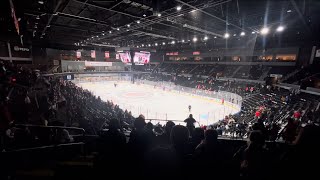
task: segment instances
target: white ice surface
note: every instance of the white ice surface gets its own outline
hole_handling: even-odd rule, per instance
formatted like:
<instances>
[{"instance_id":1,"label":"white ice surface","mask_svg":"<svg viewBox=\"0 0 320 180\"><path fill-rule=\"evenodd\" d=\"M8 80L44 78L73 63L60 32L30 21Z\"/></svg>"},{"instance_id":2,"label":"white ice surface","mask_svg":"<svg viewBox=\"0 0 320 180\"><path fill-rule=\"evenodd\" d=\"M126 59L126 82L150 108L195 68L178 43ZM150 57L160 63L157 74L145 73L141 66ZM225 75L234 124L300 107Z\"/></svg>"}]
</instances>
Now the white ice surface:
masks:
<instances>
[{"instance_id":1,"label":"white ice surface","mask_svg":"<svg viewBox=\"0 0 320 180\"><path fill-rule=\"evenodd\" d=\"M110 81L106 82L100 82L78 83L77 85L92 92L94 95L98 96L105 101L109 100L118 105L122 108L132 112L132 114L136 117L142 113L146 119L173 120L180 121L174 123L184 125L183 120L187 118L189 114L193 114L194 118L199 122L197 125L206 125L214 123L226 116L226 115L233 114L239 111L239 108L229 107L231 106L222 105L219 100L204 98L183 93L165 91L159 88L155 88L149 85L140 85L132 84L129 82L117 82L118 86L114 88L114 82ZM152 120L153 124L160 122L157 120ZM192 107L190 113L188 108L190 104ZM160 121L161 125L165 123L165 121Z\"/></svg>"}]
</instances>

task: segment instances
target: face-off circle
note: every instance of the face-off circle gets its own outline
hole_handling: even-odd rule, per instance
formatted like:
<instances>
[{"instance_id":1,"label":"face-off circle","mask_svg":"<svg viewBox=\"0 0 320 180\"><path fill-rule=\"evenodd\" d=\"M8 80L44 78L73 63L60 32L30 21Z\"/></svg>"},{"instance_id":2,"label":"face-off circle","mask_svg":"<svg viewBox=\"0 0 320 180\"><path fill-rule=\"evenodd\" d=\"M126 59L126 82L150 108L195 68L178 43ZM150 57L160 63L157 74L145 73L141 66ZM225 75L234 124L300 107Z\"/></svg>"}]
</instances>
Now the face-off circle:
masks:
<instances>
[{"instance_id":1,"label":"face-off circle","mask_svg":"<svg viewBox=\"0 0 320 180\"><path fill-rule=\"evenodd\" d=\"M134 91L130 91L128 92L123 92L121 95L122 97L127 98L134 99L149 98L154 95L152 94L154 93L148 92L142 92Z\"/></svg>"}]
</instances>

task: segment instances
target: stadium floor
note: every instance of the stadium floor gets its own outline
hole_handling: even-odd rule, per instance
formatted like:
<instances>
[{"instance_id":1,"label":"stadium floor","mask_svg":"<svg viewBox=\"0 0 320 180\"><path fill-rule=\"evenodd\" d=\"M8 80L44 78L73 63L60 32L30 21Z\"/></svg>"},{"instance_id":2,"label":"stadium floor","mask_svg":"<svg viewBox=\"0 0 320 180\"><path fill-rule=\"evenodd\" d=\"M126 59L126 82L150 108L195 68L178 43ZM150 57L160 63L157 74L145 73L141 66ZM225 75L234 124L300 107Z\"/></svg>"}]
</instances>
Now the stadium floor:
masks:
<instances>
[{"instance_id":1,"label":"stadium floor","mask_svg":"<svg viewBox=\"0 0 320 180\"><path fill-rule=\"evenodd\" d=\"M221 119L227 115L237 113L239 108L221 104L220 100L184 93L180 93L175 91L165 91L160 88L155 88L150 85L139 85L128 82L116 82L118 87L114 87L115 82L111 81L106 82L93 82L77 83L77 85L92 92L94 95L98 96L105 101L109 100L118 105L122 108L132 112L135 117L142 114L148 119L153 119L152 122L154 124L158 123L165 124L165 120L174 120L176 124L181 122L183 126L183 120L187 118L190 113L191 113L198 122L197 126L202 125L206 125L214 123ZM188 106L192 105L191 111L189 114Z\"/></svg>"}]
</instances>

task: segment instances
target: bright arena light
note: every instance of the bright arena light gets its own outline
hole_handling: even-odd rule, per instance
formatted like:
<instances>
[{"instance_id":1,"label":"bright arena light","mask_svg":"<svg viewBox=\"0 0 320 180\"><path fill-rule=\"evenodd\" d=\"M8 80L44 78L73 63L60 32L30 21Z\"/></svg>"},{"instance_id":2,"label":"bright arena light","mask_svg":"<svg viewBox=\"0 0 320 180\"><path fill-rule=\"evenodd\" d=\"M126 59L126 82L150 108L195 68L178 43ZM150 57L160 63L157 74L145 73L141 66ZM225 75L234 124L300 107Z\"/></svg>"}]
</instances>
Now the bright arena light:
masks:
<instances>
[{"instance_id":1,"label":"bright arena light","mask_svg":"<svg viewBox=\"0 0 320 180\"><path fill-rule=\"evenodd\" d=\"M284 27L282 26L278 26L280 27L277 27L276 31L278 32L282 32L284 29Z\"/></svg>"},{"instance_id":2,"label":"bright arena light","mask_svg":"<svg viewBox=\"0 0 320 180\"><path fill-rule=\"evenodd\" d=\"M205 41L208 40L208 36L205 36L204 39Z\"/></svg>"},{"instance_id":3,"label":"bright arena light","mask_svg":"<svg viewBox=\"0 0 320 180\"><path fill-rule=\"evenodd\" d=\"M177 8L177 11L179 11L183 8L181 6L177 6L176 10Z\"/></svg>"},{"instance_id":4,"label":"bright arena light","mask_svg":"<svg viewBox=\"0 0 320 180\"><path fill-rule=\"evenodd\" d=\"M245 36L245 32L241 32L240 35L241 36Z\"/></svg>"},{"instance_id":5,"label":"bright arena light","mask_svg":"<svg viewBox=\"0 0 320 180\"><path fill-rule=\"evenodd\" d=\"M138 19L137 23L139 24L140 22Z\"/></svg>"},{"instance_id":6,"label":"bright arena light","mask_svg":"<svg viewBox=\"0 0 320 180\"><path fill-rule=\"evenodd\" d=\"M172 41L171 44L175 44L175 41Z\"/></svg>"},{"instance_id":7,"label":"bright arena light","mask_svg":"<svg viewBox=\"0 0 320 180\"><path fill-rule=\"evenodd\" d=\"M193 40L193 42L197 42L198 39L196 38L198 37L194 37Z\"/></svg>"},{"instance_id":8,"label":"bright arena light","mask_svg":"<svg viewBox=\"0 0 320 180\"><path fill-rule=\"evenodd\" d=\"M155 43L155 46L158 46L158 43Z\"/></svg>"},{"instance_id":9,"label":"bright arena light","mask_svg":"<svg viewBox=\"0 0 320 180\"><path fill-rule=\"evenodd\" d=\"M120 29L121 28L117 28L118 32Z\"/></svg>"},{"instance_id":10,"label":"bright arena light","mask_svg":"<svg viewBox=\"0 0 320 180\"><path fill-rule=\"evenodd\" d=\"M163 42L162 44L165 45L167 43Z\"/></svg>"},{"instance_id":11,"label":"bright arena light","mask_svg":"<svg viewBox=\"0 0 320 180\"><path fill-rule=\"evenodd\" d=\"M225 33L224 35L224 39L225 37L226 39L230 37L230 34L229 33Z\"/></svg>"},{"instance_id":12,"label":"bright arena light","mask_svg":"<svg viewBox=\"0 0 320 180\"><path fill-rule=\"evenodd\" d=\"M260 33L263 35L265 35L269 33L269 28L265 27L261 29Z\"/></svg>"},{"instance_id":13,"label":"bright arena light","mask_svg":"<svg viewBox=\"0 0 320 180\"><path fill-rule=\"evenodd\" d=\"M184 40L180 41L183 43L186 41Z\"/></svg>"},{"instance_id":14,"label":"bright arena light","mask_svg":"<svg viewBox=\"0 0 320 180\"><path fill-rule=\"evenodd\" d=\"M161 13L158 13L157 16L160 17L161 17Z\"/></svg>"}]
</instances>

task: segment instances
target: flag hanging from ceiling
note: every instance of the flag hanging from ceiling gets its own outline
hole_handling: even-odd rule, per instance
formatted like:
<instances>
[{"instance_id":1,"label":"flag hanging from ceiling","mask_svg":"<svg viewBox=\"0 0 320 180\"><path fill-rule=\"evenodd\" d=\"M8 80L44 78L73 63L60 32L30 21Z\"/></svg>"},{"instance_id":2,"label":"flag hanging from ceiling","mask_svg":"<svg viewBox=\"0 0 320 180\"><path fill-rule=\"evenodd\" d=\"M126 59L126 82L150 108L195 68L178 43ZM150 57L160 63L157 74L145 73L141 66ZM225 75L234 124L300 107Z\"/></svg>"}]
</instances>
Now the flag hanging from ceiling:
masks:
<instances>
[{"instance_id":1,"label":"flag hanging from ceiling","mask_svg":"<svg viewBox=\"0 0 320 180\"><path fill-rule=\"evenodd\" d=\"M105 57L106 59L110 58L110 54L109 51L105 51Z\"/></svg>"},{"instance_id":2,"label":"flag hanging from ceiling","mask_svg":"<svg viewBox=\"0 0 320 180\"><path fill-rule=\"evenodd\" d=\"M77 59L80 59L81 57L81 51L77 51L76 54Z\"/></svg>"},{"instance_id":3,"label":"flag hanging from ceiling","mask_svg":"<svg viewBox=\"0 0 320 180\"><path fill-rule=\"evenodd\" d=\"M96 58L96 55L95 50L91 50L91 58Z\"/></svg>"},{"instance_id":4,"label":"flag hanging from ceiling","mask_svg":"<svg viewBox=\"0 0 320 180\"><path fill-rule=\"evenodd\" d=\"M19 35L20 34L19 27L19 23L16 17L14 6L12 0L9 0L10 4L11 11L11 15L14 21L15 27L18 34Z\"/></svg>"}]
</instances>

